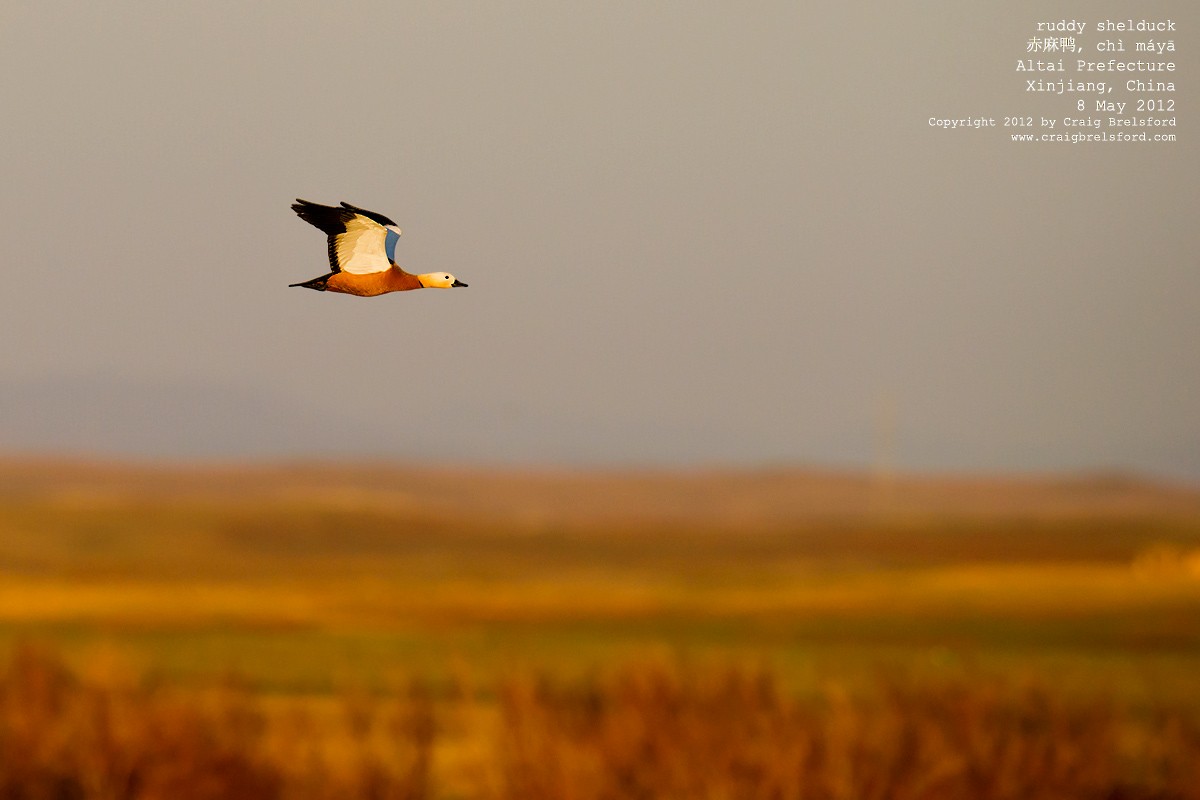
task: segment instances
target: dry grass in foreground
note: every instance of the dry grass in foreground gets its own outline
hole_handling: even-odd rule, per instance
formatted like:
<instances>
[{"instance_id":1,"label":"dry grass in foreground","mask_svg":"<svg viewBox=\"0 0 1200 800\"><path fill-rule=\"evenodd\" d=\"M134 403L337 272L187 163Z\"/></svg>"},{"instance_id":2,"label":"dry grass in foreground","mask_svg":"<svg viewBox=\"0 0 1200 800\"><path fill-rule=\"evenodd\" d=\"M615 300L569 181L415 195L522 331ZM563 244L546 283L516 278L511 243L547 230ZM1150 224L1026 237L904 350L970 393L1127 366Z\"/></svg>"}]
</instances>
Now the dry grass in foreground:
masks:
<instances>
[{"instance_id":1,"label":"dry grass in foreground","mask_svg":"<svg viewBox=\"0 0 1200 800\"><path fill-rule=\"evenodd\" d=\"M477 714L481 697L461 686L437 696L416 683L390 695L347 695L321 713L297 700L284 708L228 685L201 692L81 679L44 652L23 646L0 672L0 798L15 800L205 798L498 798L595 800L623 798L875 798L891 800L930 798L1104 798L1108 800L1200 798L1200 723L1186 713L1164 709L1132 715L1105 701L1067 701L1034 684L962 678L932 683L881 678L871 697L853 697L830 686L819 699L802 701L787 695L770 672L740 669L714 670L640 663L572 684L537 678L502 682L491 722ZM453 770L437 763L447 738L462 737Z\"/></svg>"}]
</instances>

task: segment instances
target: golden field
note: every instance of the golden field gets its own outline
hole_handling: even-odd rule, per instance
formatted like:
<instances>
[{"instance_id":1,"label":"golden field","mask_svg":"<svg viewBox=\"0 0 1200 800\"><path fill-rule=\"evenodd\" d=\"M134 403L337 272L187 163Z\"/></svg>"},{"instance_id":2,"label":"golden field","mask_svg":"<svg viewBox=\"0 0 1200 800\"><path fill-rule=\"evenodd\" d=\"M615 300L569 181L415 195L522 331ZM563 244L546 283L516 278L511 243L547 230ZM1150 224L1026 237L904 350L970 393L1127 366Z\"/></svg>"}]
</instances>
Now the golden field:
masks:
<instances>
[{"instance_id":1,"label":"golden field","mask_svg":"<svg viewBox=\"0 0 1200 800\"><path fill-rule=\"evenodd\" d=\"M743 797L816 798L1057 797L1200 798L1200 491L1109 475L1022 478L884 477L799 471L567 472L405 467L385 464L119 465L15 459L0 462L0 654L0 798L17 797Z\"/></svg>"}]
</instances>

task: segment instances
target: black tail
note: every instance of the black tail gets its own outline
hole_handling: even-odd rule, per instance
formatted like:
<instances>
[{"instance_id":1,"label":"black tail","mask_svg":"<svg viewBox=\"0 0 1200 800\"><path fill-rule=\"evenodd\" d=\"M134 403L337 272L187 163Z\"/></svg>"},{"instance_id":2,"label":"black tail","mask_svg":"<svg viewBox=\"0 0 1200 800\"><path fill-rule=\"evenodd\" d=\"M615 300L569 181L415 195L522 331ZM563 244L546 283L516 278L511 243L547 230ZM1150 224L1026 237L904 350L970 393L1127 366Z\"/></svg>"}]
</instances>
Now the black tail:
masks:
<instances>
[{"instance_id":1,"label":"black tail","mask_svg":"<svg viewBox=\"0 0 1200 800\"><path fill-rule=\"evenodd\" d=\"M291 287L301 287L313 289L319 291L326 291L326 286L327 282L335 273L329 273L329 274L303 282L288 285Z\"/></svg>"}]
</instances>

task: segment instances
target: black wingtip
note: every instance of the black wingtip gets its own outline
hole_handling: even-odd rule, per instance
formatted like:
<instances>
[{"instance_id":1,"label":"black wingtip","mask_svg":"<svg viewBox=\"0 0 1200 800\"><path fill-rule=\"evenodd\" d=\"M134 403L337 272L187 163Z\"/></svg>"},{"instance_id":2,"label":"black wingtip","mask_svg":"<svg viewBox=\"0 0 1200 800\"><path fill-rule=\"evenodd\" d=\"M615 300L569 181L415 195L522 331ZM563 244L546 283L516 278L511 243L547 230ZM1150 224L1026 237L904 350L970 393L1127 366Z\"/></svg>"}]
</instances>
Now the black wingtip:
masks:
<instances>
[{"instance_id":1,"label":"black wingtip","mask_svg":"<svg viewBox=\"0 0 1200 800\"><path fill-rule=\"evenodd\" d=\"M384 215L358 207L343 201L339 206L326 206L298 198L291 208L298 216L331 236L339 234L346 230L346 225L357 214L372 220L381 225L395 227L396 223Z\"/></svg>"},{"instance_id":2,"label":"black wingtip","mask_svg":"<svg viewBox=\"0 0 1200 800\"><path fill-rule=\"evenodd\" d=\"M381 214L364 209L342 201L340 206L352 212L366 217L384 226L394 226L397 224L389 218Z\"/></svg>"},{"instance_id":3,"label":"black wingtip","mask_svg":"<svg viewBox=\"0 0 1200 800\"><path fill-rule=\"evenodd\" d=\"M300 218L318 228L329 236L336 236L346 230L346 223L354 217L351 211L334 206L327 206L300 199L290 207Z\"/></svg>"}]
</instances>

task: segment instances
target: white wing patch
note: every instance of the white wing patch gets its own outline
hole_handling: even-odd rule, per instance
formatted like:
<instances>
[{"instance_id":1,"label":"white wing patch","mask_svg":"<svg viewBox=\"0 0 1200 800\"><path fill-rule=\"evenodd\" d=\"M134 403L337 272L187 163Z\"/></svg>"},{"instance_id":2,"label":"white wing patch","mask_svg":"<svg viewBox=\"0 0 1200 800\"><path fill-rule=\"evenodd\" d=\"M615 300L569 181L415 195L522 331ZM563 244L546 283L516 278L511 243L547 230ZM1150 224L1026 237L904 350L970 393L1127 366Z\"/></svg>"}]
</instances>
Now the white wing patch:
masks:
<instances>
[{"instance_id":1,"label":"white wing patch","mask_svg":"<svg viewBox=\"0 0 1200 800\"><path fill-rule=\"evenodd\" d=\"M353 219L346 224L346 231L336 237L336 254L339 268L345 272L355 274L368 274L386 271L391 267L385 248L385 240L387 228L368 218L355 214Z\"/></svg>"}]
</instances>

